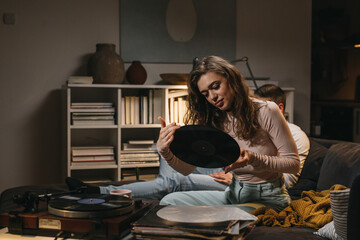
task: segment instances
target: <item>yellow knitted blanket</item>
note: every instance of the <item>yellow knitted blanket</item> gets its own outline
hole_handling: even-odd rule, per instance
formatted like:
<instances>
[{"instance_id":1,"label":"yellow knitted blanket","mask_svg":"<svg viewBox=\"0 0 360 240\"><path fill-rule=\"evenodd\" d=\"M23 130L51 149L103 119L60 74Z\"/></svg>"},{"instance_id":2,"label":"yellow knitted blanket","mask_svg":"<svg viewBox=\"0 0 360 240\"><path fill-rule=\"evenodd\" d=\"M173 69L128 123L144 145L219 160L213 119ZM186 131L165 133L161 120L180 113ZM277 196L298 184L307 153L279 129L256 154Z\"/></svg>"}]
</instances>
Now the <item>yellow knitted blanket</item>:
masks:
<instances>
[{"instance_id":1,"label":"yellow knitted blanket","mask_svg":"<svg viewBox=\"0 0 360 240\"><path fill-rule=\"evenodd\" d=\"M250 213L258 217L258 220L253 224L260 226L262 225L267 226L275 226L288 227L296 225L301 225L313 228L318 229L322 227L333 220L330 205L330 190L342 190L347 188L342 185L336 184L329 189L320 192L310 191L303 191L300 199L292 201L289 206L284 209L279 213L274 210L270 208L264 207L257 209Z\"/></svg>"}]
</instances>

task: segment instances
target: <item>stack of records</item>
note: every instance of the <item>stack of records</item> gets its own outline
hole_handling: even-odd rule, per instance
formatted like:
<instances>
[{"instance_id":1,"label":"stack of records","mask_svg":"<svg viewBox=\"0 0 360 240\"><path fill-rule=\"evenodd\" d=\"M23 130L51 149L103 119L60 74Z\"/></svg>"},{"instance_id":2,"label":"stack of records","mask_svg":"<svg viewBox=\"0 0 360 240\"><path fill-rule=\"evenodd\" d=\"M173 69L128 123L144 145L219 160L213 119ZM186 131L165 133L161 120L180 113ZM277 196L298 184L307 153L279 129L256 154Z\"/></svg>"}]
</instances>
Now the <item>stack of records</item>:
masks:
<instances>
[{"instance_id":1,"label":"stack of records","mask_svg":"<svg viewBox=\"0 0 360 240\"><path fill-rule=\"evenodd\" d=\"M123 143L123 147L120 156L120 162L123 167L155 167L159 166L159 156L156 149L156 145L153 140L133 140Z\"/></svg>"},{"instance_id":2,"label":"stack of records","mask_svg":"<svg viewBox=\"0 0 360 240\"><path fill-rule=\"evenodd\" d=\"M236 236L236 239L242 239L254 228L250 224L256 220L256 217L234 206L227 206L156 206L140 219L133 223L132 234L138 239L176 239L180 238L185 239L231 239Z\"/></svg>"}]
</instances>

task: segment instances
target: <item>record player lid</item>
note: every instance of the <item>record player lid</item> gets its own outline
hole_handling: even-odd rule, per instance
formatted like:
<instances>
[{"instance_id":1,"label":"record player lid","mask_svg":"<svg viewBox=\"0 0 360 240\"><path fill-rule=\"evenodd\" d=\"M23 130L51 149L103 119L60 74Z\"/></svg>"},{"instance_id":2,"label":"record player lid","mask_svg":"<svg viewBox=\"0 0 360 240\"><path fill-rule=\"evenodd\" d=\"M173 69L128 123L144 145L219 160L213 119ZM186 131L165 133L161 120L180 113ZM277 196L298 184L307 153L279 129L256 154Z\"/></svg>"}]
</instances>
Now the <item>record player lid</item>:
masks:
<instances>
[{"instance_id":1,"label":"record player lid","mask_svg":"<svg viewBox=\"0 0 360 240\"><path fill-rule=\"evenodd\" d=\"M228 134L217 129L209 127L197 125L186 125L176 130L173 141L170 145L170 149L175 156L185 162L198 167L211 168L216 168L228 166L237 160L240 155L240 148L236 141Z\"/></svg>"}]
</instances>

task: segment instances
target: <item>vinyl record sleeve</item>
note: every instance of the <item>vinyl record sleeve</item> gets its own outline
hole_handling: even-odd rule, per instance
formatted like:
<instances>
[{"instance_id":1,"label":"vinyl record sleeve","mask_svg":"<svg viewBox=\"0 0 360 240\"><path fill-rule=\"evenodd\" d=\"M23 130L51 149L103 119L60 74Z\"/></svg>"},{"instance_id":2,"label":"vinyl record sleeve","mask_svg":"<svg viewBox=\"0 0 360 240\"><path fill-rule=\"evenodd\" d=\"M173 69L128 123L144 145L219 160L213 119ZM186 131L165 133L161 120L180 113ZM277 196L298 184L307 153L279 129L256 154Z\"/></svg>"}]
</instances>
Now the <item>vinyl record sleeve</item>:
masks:
<instances>
[{"instance_id":1,"label":"vinyl record sleeve","mask_svg":"<svg viewBox=\"0 0 360 240\"><path fill-rule=\"evenodd\" d=\"M250 214L239 208L230 206L173 206L169 205L161 209L157 212L157 216L165 220L172 222L184 223L199 224L215 224L220 222L224 222L234 220L248 221L251 222L257 220L255 216Z\"/></svg>"}]
</instances>

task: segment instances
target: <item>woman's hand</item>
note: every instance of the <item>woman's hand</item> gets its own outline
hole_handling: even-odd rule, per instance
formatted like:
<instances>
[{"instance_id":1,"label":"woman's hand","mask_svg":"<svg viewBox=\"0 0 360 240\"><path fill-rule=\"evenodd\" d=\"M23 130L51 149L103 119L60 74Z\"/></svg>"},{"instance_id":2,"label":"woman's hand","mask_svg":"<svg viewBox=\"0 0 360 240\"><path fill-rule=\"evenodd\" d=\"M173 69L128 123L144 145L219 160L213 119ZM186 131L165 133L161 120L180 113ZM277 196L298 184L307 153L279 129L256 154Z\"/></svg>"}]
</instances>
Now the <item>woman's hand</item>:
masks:
<instances>
[{"instance_id":1,"label":"woman's hand","mask_svg":"<svg viewBox=\"0 0 360 240\"><path fill-rule=\"evenodd\" d=\"M240 153L240 157L234 163L229 165L229 166L224 167L225 174L235 169L244 167L248 165L249 159L249 154L246 150L242 149Z\"/></svg>"},{"instance_id":2,"label":"woman's hand","mask_svg":"<svg viewBox=\"0 0 360 240\"><path fill-rule=\"evenodd\" d=\"M166 153L169 151L169 147L174 138L174 134L176 130L180 128L181 127L174 122L166 126L165 120L161 117L158 117L158 119L161 125L161 129L159 135L159 137L157 143L157 148L158 150L161 154Z\"/></svg>"},{"instance_id":3,"label":"woman's hand","mask_svg":"<svg viewBox=\"0 0 360 240\"><path fill-rule=\"evenodd\" d=\"M214 178L215 181L226 184L226 185L230 185L230 183L232 180L233 175L230 172L226 173L223 171L215 173L208 174L210 175L210 176Z\"/></svg>"}]
</instances>

